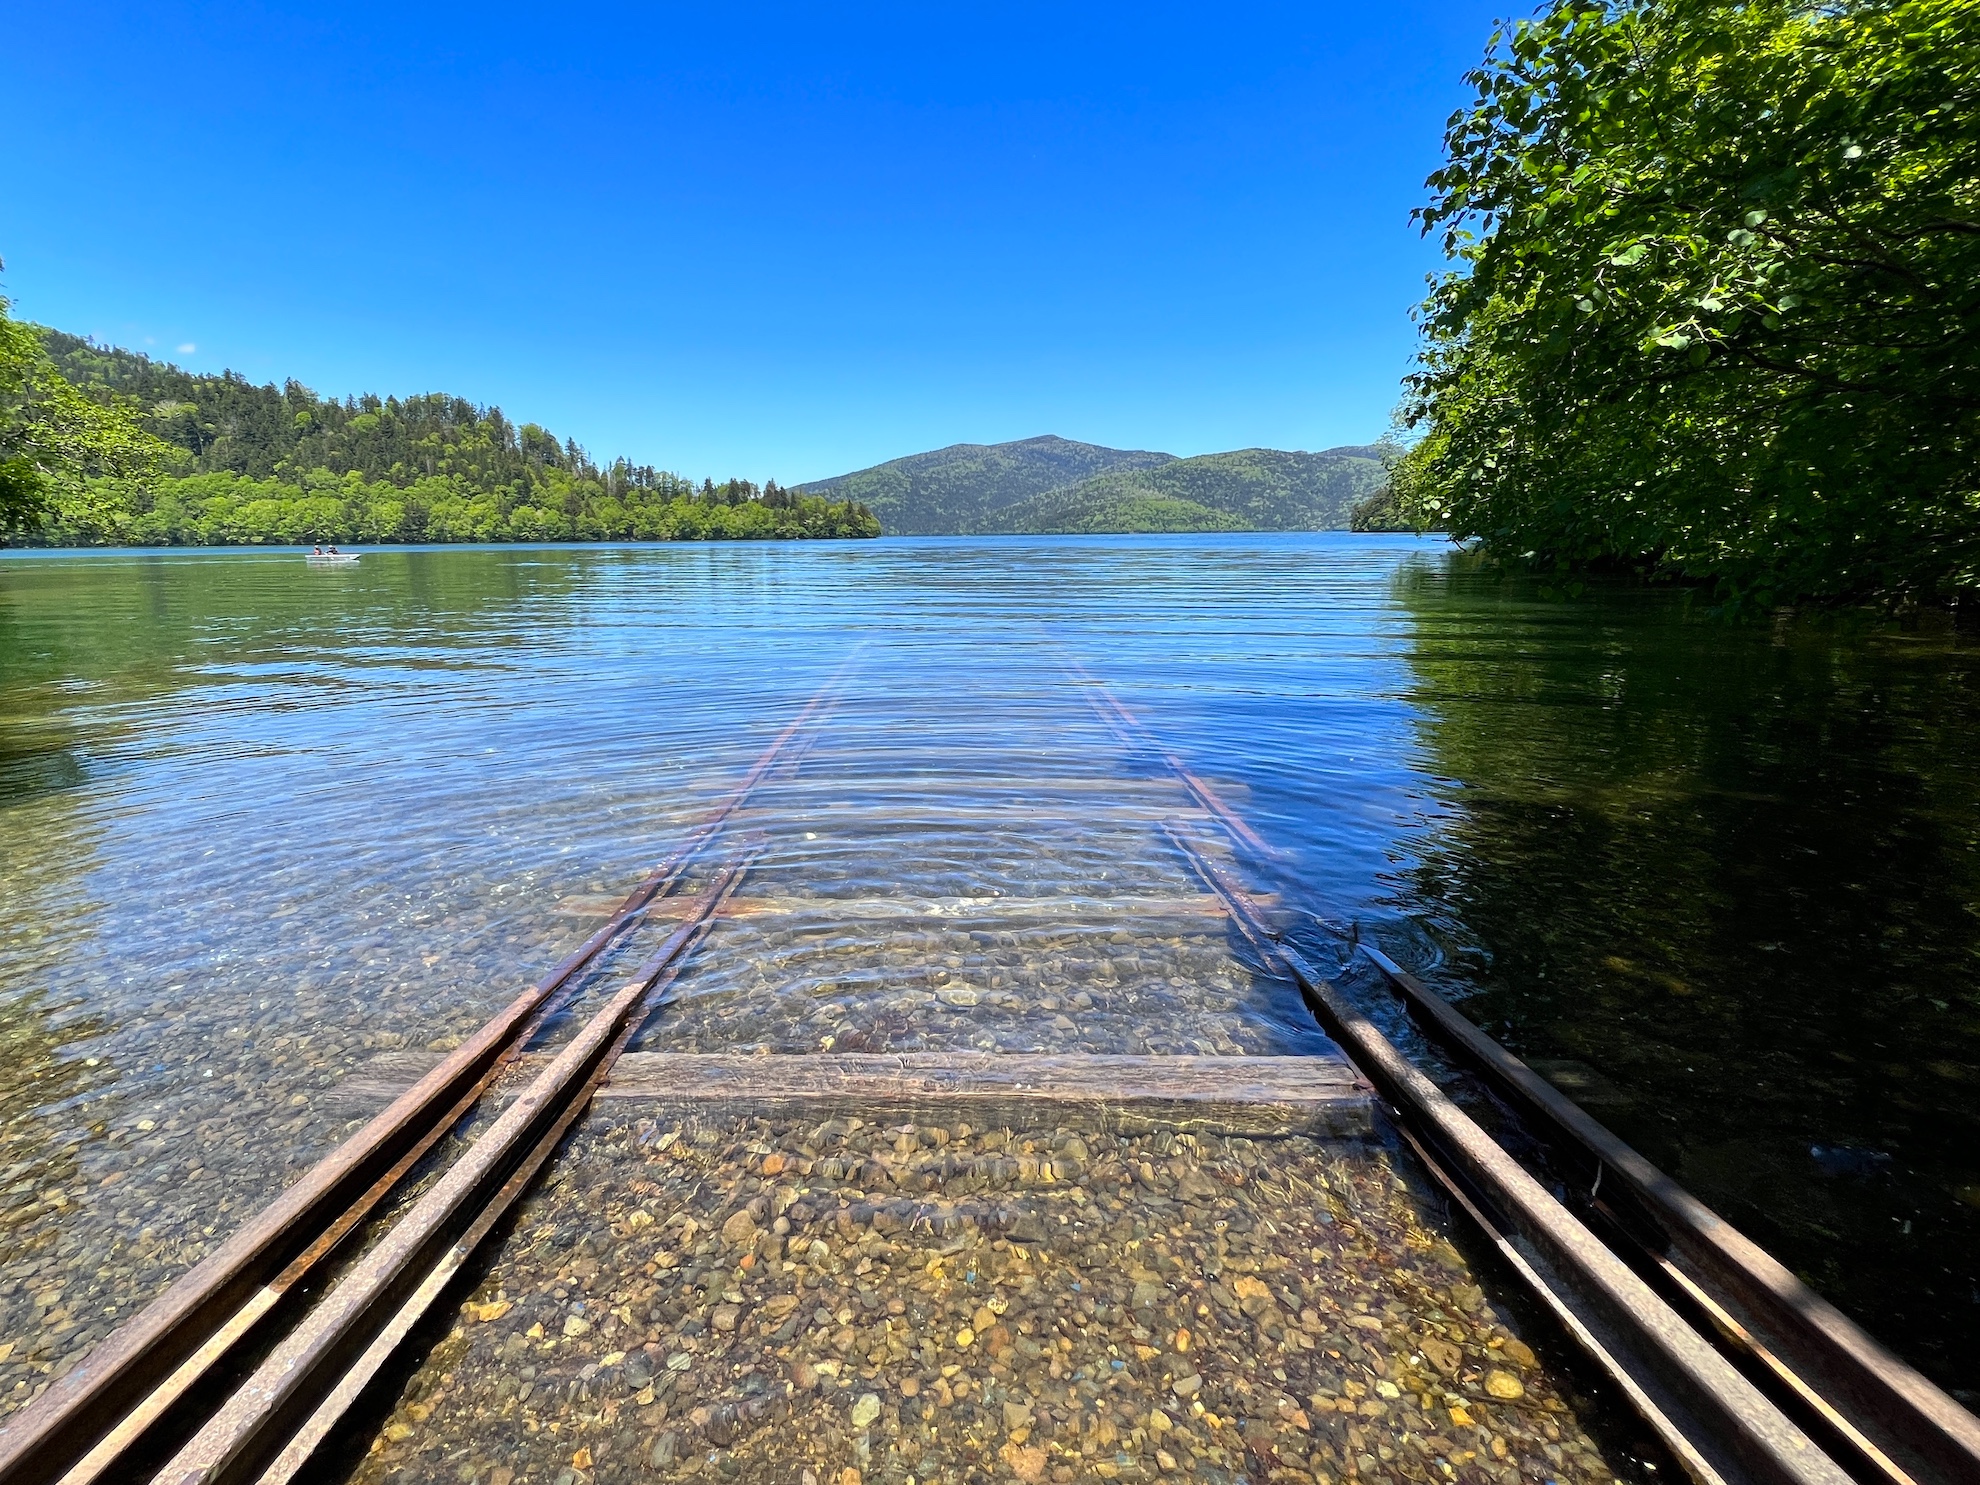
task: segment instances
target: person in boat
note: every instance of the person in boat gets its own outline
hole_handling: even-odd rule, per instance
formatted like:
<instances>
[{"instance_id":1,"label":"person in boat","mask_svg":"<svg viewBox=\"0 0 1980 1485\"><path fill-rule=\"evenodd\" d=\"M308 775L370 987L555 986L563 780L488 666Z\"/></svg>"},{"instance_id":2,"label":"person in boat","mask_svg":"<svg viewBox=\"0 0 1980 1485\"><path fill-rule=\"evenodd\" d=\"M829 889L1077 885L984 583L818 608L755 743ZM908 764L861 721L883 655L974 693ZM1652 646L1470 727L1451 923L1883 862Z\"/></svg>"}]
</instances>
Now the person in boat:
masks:
<instances>
[{"instance_id":1,"label":"person in boat","mask_svg":"<svg viewBox=\"0 0 1980 1485\"><path fill-rule=\"evenodd\" d=\"M328 552L329 555L340 555L338 549L334 544L329 545Z\"/></svg>"},{"instance_id":2,"label":"person in boat","mask_svg":"<svg viewBox=\"0 0 1980 1485\"><path fill-rule=\"evenodd\" d=\"M319 556L324 555L323 549L320 543L314 546L312 554Z\"/></svg>"}]
</instances>

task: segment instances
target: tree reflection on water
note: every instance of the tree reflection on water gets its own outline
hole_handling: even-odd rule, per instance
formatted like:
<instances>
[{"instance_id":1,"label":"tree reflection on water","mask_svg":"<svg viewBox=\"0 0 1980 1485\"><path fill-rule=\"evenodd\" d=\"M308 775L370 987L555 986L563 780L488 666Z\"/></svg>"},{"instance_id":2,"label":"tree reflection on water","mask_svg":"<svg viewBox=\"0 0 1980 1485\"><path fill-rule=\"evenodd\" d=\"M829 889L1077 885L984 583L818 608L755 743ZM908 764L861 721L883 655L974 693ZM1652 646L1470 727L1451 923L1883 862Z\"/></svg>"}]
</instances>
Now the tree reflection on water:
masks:
<instances>
[{"instance_id":1,"label":"tree reflection on water","mask_svg":"<svg viewBox=\"0 0 1980 1485\"><path fill-rule=\"evenodd\" d=\"M1571 604L1545 601L1529 581L1478 571L1462 559L1404 569L1396 589L1415 626L1410 665L1421 743L1447 812L1400 880L1398 903L1448 951L1439 978L1476 1021L1545 1069L1603 1120L1881 1336L1953 1388L1980 1388L1970 1342L1980 1309L1980 689L1980 647L1945 630L1908 631L1859 621L1785 619L1770 629L1726 626L1691 612L1685 594L1615 583Z\"/></svg>"}]
</instances>

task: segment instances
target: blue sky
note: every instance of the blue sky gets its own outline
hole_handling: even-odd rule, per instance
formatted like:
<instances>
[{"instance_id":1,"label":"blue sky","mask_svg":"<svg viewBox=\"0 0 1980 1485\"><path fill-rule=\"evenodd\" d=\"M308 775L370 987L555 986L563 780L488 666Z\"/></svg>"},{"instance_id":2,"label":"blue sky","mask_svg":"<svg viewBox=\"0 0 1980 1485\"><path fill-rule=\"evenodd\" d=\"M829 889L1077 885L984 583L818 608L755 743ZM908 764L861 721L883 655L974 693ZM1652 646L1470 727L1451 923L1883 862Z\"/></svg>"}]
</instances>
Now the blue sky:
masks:
<instances>
[{"instance_id":1,"label":"blue sky","mask_svg":"<svg viewBox=\"0 0 1980 1485\"><path fill-rule=\"evenodd\" d=\"M809 480L928 447L1044 434L1187 454L1254 445L1310 449L1373 439L1383 430L1414 343L1408 312L1437 259L1407 220L1500 6L1465 0L1383 5L586 6L77 3L9 7L0 23L0 254L16 314L256 381L295 376L323 393L445 390L492 403L589 446L694 475Z\"/></svg>"}]
</instances>

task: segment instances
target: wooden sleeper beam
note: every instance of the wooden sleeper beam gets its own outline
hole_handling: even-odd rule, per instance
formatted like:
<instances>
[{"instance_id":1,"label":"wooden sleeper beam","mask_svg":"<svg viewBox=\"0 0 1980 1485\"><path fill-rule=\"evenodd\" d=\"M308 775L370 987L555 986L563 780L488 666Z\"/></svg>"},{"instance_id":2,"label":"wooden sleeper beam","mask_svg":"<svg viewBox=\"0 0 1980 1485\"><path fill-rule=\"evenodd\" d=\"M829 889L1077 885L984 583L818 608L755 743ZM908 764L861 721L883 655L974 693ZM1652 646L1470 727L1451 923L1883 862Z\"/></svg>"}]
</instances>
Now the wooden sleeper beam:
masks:
<instances>
[{"instance_id":1,"label":"wooden sleeper beam","mask_svg":"<svg viewBox=\"0 0 1980 1485\"><path fill-rule=\"evenodd\" d=\"M596 1098L646 1103L691 1117L857 1117L873 1120L1022 1128L1049 1122L1114 1133L1182 1132L1274 1137L1297 1135L1356 1138L1372 1131L1370 1089L1339 1056L1056 1055L933 1051L865 1054L766 1054L638 1053L622 1056ZM418 1070L415 1058L389 1057L331 1093L349 1104L385 1099Z\"/></svg>"}]
</instances>

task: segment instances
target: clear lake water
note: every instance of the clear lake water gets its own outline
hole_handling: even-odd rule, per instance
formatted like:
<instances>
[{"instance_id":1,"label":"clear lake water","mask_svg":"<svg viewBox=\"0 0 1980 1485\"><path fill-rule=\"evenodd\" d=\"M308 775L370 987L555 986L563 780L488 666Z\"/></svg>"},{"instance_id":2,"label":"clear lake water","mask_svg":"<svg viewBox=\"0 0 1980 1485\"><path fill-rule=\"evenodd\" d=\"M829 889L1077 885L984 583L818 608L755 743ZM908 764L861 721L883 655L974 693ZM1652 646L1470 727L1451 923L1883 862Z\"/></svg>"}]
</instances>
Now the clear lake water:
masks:
<instances>
[{"instance_id":1,"label":"clear lake water","mask_svg":"<svg viewBox=\"0 0 1980 1485\"><path fill-rule=\"evenodd\" d=\"M1276 866L1229 858L1298 931L1353 923L1923 1370L1974 1403L1980 1318L1980 642L1943 630L1811 617L1729 627L1684 592L1613 583L1567 602L1413 537L1316 535L379 550L347 570L308 570L293 551L0 554L0 1413L161 1289L356 1126L338 1087L395 1056L440 1055L559 957L737 778L814 695L830 692L799 760L766 778L729 829L760 849L733 913L721 919L640 1041L646 1050L1300 1053L1328 1046L1290 987L1255 971L1164 830L1217 832L1155 758L1122 744L1089 702L1096 678L1281 853Z\"/></svg>"}]
</instances>

